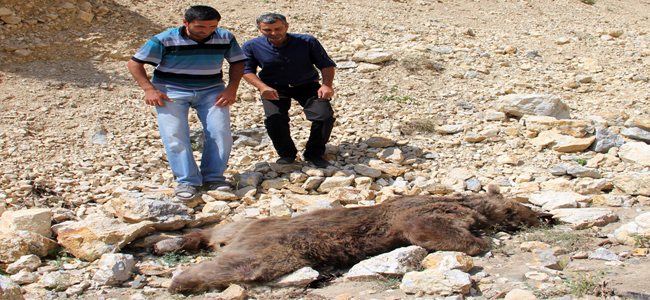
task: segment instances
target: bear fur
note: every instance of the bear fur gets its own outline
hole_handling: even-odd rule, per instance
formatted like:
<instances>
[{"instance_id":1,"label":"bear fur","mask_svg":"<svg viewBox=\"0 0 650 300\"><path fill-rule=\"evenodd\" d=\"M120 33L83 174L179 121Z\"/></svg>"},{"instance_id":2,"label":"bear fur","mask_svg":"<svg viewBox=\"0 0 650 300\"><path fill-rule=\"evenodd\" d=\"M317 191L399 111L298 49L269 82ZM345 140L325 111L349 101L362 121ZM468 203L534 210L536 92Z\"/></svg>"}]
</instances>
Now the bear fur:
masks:
<instances>
[{"instance_id":1,"label":"bear fur","mask_svg":"<svg viewBox=\"0 0 650 300\"><path fill-rule=\"evenodd\" d=\"M475 236L482 230L489 229L510 230L540 225L539 214L518 202L505 199L495 186L490 186L486 194L468 196L464 195L442 196L404 196L388 200L378 205L349 208L324 209L284 219L273 217L235 222L156 243L154 250L159 254L183 249L192 250L207 248L219 249L213 259L191 267L174 276L169 290L173 292L189 293L198 292L214 287L222 288L237 282L266 282L307 266L314 268L335 267L349 267L364 259L410 245L418 245L429 251L458 251L473 255L481 254L489 247L487 242Z\"/></svg>"}]
</instances>

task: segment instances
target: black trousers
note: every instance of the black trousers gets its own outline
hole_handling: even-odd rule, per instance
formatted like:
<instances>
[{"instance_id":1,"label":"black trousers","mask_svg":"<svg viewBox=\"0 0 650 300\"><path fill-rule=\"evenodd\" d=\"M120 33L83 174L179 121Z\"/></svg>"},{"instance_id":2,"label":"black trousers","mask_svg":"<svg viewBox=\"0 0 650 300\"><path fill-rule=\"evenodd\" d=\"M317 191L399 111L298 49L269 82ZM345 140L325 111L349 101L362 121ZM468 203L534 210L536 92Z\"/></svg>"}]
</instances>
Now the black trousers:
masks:
<instances>
[{"instance_id":1,"label":"black trousers","mask_svg":"<svg viewBox=\"0 0 650 300\"><path fill-rule=\"evenodd\" d=\"M330 137L334 122L333 111L329 99L318 99L317 92L320 87L319 82L314 82L293 87L269 85L278 91L279 96L279 100L262 99L266 119L264 121L267 132L276 150L280 157L295 157L297 154L297 149L292 139L289 124L290 120L288 112L291 106L291 99L295 99L303 108L307 120L312 122L310 131L310 135L302 156L320 156L324 154L326 149L326 145Z\"/></svg>"}]
</instances>

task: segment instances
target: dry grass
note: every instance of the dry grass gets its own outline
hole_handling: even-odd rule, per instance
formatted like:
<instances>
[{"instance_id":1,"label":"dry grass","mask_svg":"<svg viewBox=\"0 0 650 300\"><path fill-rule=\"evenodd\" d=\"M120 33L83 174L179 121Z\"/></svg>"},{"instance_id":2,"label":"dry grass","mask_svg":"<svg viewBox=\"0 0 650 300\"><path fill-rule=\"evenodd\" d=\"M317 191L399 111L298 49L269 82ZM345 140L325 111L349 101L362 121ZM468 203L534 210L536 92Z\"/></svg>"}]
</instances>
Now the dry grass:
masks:
<instances>
[{"instance_id":1,"label":"dry grass","mask_svg":"<svg viewBox=\"0 0 650 300\"><path fill-rule=\"evenodd\" d=\"M420 74L426 72L430 74L433 73L440 73L444 70L444 66L440 63L433 60L414 57L407 57L399 61L400 65L410 73L413 74Z\"/></svg>"},{"instance_id":2,"label":"dry grass","mask_svg":"<svg viewBox=\"0 0 650 300\"><path fill-rule=\"evenodd\" d=\"M418 120L413 120L406 123L402 126L402 131L405 135L409 135L417 133L434 133L436 125L434 120L426 119L416 119Z\"/></svg>"}]
</instances>

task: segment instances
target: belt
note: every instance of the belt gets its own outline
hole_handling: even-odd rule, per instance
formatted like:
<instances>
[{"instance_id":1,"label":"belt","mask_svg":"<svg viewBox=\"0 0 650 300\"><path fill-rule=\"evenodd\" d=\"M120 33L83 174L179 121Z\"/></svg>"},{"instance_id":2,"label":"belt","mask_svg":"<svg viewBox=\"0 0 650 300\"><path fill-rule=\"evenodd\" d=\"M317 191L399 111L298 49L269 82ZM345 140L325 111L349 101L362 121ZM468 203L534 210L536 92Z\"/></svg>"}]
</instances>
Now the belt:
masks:
<instances>
[{"instance_id":1,"label":"belt","mask_svg":"<svg viewBox=\"0 0 650 300\"><path fill-rule=\"evenodd\" d=\"M300 83L296 84L278 85L269 85L272 87L288 87L290 88L297 87L305 85L314 83L318 83L318 81L312 81L310 82Z\"/></svg>"}]
</instances>

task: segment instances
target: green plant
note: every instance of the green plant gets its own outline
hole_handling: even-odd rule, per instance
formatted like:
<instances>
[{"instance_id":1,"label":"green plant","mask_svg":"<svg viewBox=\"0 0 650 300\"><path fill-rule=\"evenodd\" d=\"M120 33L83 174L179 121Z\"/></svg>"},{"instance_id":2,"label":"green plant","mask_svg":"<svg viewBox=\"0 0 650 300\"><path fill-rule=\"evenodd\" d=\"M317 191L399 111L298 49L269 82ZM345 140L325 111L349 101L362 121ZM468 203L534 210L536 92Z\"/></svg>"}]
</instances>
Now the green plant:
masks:
<instances>
[{"instance_id":1,"label":"green plant","mask_svg":"<svg viewBox=\"0 0 650 300\"><path fill-rule=\"evenodd\" d=\"M607 288L608 280L605 279L605 274L602 270L600 273L586 272L588 273L570 273L567 279L567 287L570 293L578 297L582 297L583 295L606 296L610 295L614 292L612 290Z\"/></svg>"},{"instance_id":2,"label":"green plant","mask_svg":"<svg viewBox=\"0 0 650 300\"><path fill-rule=\"evenodd\" d=\"M582 2L586 4L590 4L591 5L595 4L596 1L594 0L579 0Z\"/></svg>"},{"instance_id":3,"label":"green plant","mask_svg":"<svg viewBox=\"0 0 650 300\"><path fill-rule=\"evenodd\" d=\"M200 144L195 142L192 142L191 145L193 151L198 151L200 147Z\"/></svg>"},{"instance_id":4,"label":"green plant","mask_svg":"<svg viewBox=\"0 0 650 300\"><path fill-rule=\"evenodd\" d=\"M174 252L169 252L164 254L161 258L161 260L169 265L176 265L180 263L180 262L184 260L183 256L182 254L176 251L172 251Z\"/></svg>"},{"instance_id":5,"label":"green plant","mask_svg":"<svg viewBox=\"0 0 650 300\"><path fill-rule=\"evenodd\" d=\"M634 239L635 243L636 246L642 248L650 248L650 236L641 235L637 234L630 234L630 236Z\"/></svg>"},{"instance_id":6,"label":"green plant","mask_svg":"<svg viewBox=\"0 0 650 300\"><path fill-rule=\"evenodd\" d=\"M398 289L400 285L402 282L401 280L402 278L398 276L382 276L378 278L378 282L379 281L383 284L389 289Z\"/></svg>"},{"instance_id":7,"label":"green plant","mask_svg":"<svg viewBox=\"0 0 650 300\"><path fill-rule=\"evenodd\" d=\"M60 268L62 267L64 263L68 262L74 258L67 252L63 250L59 251L55 254L55 259L53 263L53 266Z\"/></svg>"},{"instance_id":8,"label":"green plant","mask_svg":"<svg viewBox=\"0 0 650 300\"><path fill-rule=\"evenodd\" d=\"M63 197L59 196L55 196L47 198L47 201L52 204L58 204L60 202L65 201L65 199Z\"/></svg>"},{"instance_id":9,"label":"green plant","mask_svg":"<svg viewBox=\"0 0 650 300\"><path fill-rule=\"evenodd\" d=\"M548 226L543 226L541 227L529 228L523 231L523 238L527 241L538 241L565 249L568 251L587 250L589 249L589 242L591 232L588 230L564 230L558 229Z\"/></svg>"},{"instance_id":10,"label":"green plant","mask_svg":"<svg viewBox=\"0 0 650 300\"><path fill-rule=\"evenodd\" d=\"M385 95L378 101L382 102L389 101L393 101L397 102L402 103L415 100L415 98L409 97L407 96L401 97L393 95L388 96L386 95Z\"/></svg>"},{"instance_id":11,"label":"green plant","mask_svg":"<svg viewBox=\"0 0 650 300\"><path fill-rule=\"evenodd\" d=\"M587 164L587 160L583 158L578 158L574 159L574 161L583 166L585 166Z\"/></svg>"}]
</instances>

